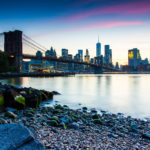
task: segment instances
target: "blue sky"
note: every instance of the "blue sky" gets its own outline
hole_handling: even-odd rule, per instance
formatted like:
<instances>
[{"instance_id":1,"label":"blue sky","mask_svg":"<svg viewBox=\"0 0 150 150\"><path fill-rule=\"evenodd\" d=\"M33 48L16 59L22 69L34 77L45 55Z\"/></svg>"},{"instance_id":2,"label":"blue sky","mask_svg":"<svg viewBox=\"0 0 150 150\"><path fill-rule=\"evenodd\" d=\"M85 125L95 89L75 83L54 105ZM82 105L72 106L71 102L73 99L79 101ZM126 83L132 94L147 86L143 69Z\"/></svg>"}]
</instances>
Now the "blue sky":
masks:
<instances>
[{"instance_id":1,"label":"blue sky","mask_svg":"<svg viewBox=\"0 0 150 150\"><path fill-rule=\"evenodd\" d=\"M98 39L98 34L102 45L102 54L104 54L104 45L109 44L112 49L113 55L113 62L119 61L120 63L125 64L127 61L127 50L135 47L140 49L141 54L142 58L149 57L150 55L150 0L83 0L22 0L6 0L1 2L0 17L0 32L18 29L23 31L27 35L42 45L48 48L52 46L56 49L57 53L60 54L63 47L69 49L69 53L76 54L78 49L83 49L85 53L85 48L88 48L91 56L95 56L96 52L96 43Z\"/></svg>"}]
</instances>

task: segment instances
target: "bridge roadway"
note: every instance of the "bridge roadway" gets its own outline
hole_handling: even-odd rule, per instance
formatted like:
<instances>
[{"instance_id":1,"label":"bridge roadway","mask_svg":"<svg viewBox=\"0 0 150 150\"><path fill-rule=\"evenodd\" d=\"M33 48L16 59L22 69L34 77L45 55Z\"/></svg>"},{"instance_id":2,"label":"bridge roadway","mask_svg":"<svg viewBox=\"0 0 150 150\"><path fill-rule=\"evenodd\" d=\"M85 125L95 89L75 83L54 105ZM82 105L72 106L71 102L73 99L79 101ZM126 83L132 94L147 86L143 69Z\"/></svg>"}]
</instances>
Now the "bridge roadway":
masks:
<instances>
[{"instance_id":1,"label":"bridge roadway","mask_svg":"<svg viewBox=\"0 0 150 150\"><path fill-rule=\"evenodd\" d=\"M83 62L72 60L60 58L50 57L37 56L33 55L24 54L22 55L23 59L29 59L42 60L53 61L67 63L73 63L77 64L88 65L92 67L101 68L111 71L119 71L119 70L112 68L108 66L102 65L102 66L98 64L89 63L85 62Z\"/></svg>"}]
</instances>

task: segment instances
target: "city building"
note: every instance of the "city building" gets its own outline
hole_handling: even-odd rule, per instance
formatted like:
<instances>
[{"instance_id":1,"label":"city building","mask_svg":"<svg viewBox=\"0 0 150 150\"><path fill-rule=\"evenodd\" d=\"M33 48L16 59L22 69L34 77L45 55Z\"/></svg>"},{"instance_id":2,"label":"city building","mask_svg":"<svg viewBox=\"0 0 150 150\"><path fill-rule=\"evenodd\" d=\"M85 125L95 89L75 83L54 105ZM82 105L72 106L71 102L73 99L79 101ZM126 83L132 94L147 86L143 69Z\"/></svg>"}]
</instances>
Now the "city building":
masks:
<instances>
[{"instance_id":1,"label":"city building","mask_svg":"<svg viewBox=\"0 0 150 150\"><path fill-rule=\"evenodd\" d=\"M148 58L147 58L143 60L141 60L140 64L143 65L148 65L149 63Z\"/></svg>"},{"instance_id":2,"label":"city building","mask_svg":"<svg viewBox=\"0 0 150 150\"><path fill-rule=\"evenodd\" d=\"M90 63L94 63L94 58L91 58L90 61Z\"/></svg>"},{"instance_id":3,"label":"city building","mask_svg":"<svg viewBox=\"0 0 150 150\"><path fill-rule=\"evenodd\" d=\"M103 64L103 55L100 55L102 56L96 57L94 59L94 63L102 66Z\"/></svg>"},{"instance_id":4,"label":"city building","mask_svg":"<svg viewBox=\"0 0 150 150\"><path fill-rule=\"evenodd\" d=\"M121 65L120 67L121 71L126 72L131 72L135 69L131 66L125 65Z\"/></svg>"},{"instance_id":5,"label":"city building","mask_svg":"<svg viewBox=\"0 0 150 150\"><path fill-rule=\"evenodd\" d=\"M81 62L81 54L77 53L79 54L77 54L74 56L74 60L77 61ZM79 64L74 64L74 69L76 72L80 70L79 69L81 65Z\"/></svg>"},{"instance_id":6,"label":"city building","mask_svg":"<svg viewBox=\"0 0 150 150\"><path fill-rule=\"evenodd\" d=\"M45 57L52 57L56 58L57 56L56 52L53 48L52 46L49 51L48 49L45 53ZM57 67L57 62L53 61L50 61L46 62L50 64L48 65L51 65L56 71Z\"/></svg>"},{"instance_id":7,"label":"city building","mask_svg":"<svg viewBox=\"0 0 150 150\"><path fill-rule=\"evenodd\" d=\"M29 72L30 68L29 70L29 66L30 62L28 61L23 61L22 64L22 72Z\"/></svg>"},{"instance_id":8,"label":"city building","mask_svg":"<svg viewBox=\"0 0 150 150\"><path fill-rule=\"evenodd\" d=\"M53 48L52 46L49 51L48 49L45 53L45 56L48 57L55 57L56 58L57 56L56 52Z\"/></svg>"},{"instance_id":9,"label":"city building","mask_svg":"<svg viewBox=\"0 0 150 150\"><path fill-rule=\"evenodd\" d=\"M105 58L104 61L105 59L105 64L108 65L112 65L112 50L111 50L109 45L105 45L104 49L105 47Z\"/></svg>"},{"instance_id":10,"label":"city building","mask_svg":"<svg viewBox=\"0 0 150 150\"><path fill-rule=\"evenodd\" d=\"M76 54L74 57L75 62L76 61L80 61L81 63L81 55L80 54Z\"/></svg>"},{"instance_id":11,"label":"city building","mask_svg":"<svg viewBox=\"0 0 150 150\"><path fill-rule=\"evenodd\" d=\"M68 58L68 49L62 49L62 57L64 58Z\"/></svg>"},{"instance_id":12,"label":"city building","mask_svg":"<svg viewBox=\"0 0 150 150\"><path fill-rule=\"evenodd\" d=\"M84 62L85 62L89 63L90 61L90 57L88 49L86 49L86 55L84 57Z\"/></svg>"},{"instance_id":13,"label":"city building","mask_svg":"<svg viewBox=\"0 0 150 150\"><path fill-rule=\"evenodd\" d=\"M37 60L31 59L31 62L34 63L42 64L44 62L41 60ZM43 56L43 53L41 51L37 51L36 54L36 56L41 57Z\"/></svg>"},{"instance_id":14,"label":"city building","mask_svg":"<svg viewBox=\"0 0 150 150\"><path fill-rule=\"evenodd\" d=\"M99 41L99 37L98 39L98 43L96 45L96 57L102 56L101 55L101 43Z\"/></svg>"},{"instance_id":15,"label":"city building","mask_svg":"<svg viewBox=\"0 0 150 150\"><path fill-rule=\"evenodd\" d=\"M42 57L42 55L43 55L41 51L37 51L36 54L36 56Z\"/></svg>"},{"instance_id":16,"label":"city building","mask_svg":"<svg viewBox=\"0 0 150 150\"><path fill-rule=\"evenodd\" d=\"M147 65L138 65L137 67L137 71L142 72L150 72L150 64L145 64Z\"/></svg>"},{"instance_id":17,"label":"city building","mask_svg":"<svg viewBox=\"0 0 150 150\"><path fill-rule=\"evenodd\" d=\"M70 60L74 59L73 58L72 54L68 54L68 59Z\"/></svg>"},{"instance_id":18,"label":"city building","mask_svg":"<svg viewBox=\"0 0 150 150\"><path fill-rule=\"evenodd\" d=\"M136 48L132 48L134 49L128 50L128 66L130 66L134 68L135 70L139 64L140 65L141 60L140 51Z\"/></svg>"},{"instance_id":19,"label":"city building","mask_svg":"<svg viewBox=\"0 0 150 150\"><path fill-rule=\"evenodd\" d=\"M68 63L60 62L57 63L57 70L61 71L68 72L68 68L69 66ZM68 59L68 49L62 49L62 56L60 57L61 59ZM69 58L69 59L71 59ZM70 56L69 56L70 57Z\"/></svg>"},{"instance_id":20,"label":"city building","mask_svg":"<svg viewBox=\"0 0 150 150\"><path fill-rule=\"evenodd\" d=\"M54 72L54 66L50 63L52 62L41 60L37 60L31 59L31 61L29 63L29 72ZM41 51L37 51L36 54L36 56L40 57L44 56L43 55Z\"/></svg>"},{"instance_id":21,"label":"city building","mask_svg":"<svg viewBox=\"0 0 150 150\"><path fill-rule=\"evenodd\" d=\"M116 64L115 69L119 69L119 63L117 61Z\"/></svg>"},{"instance_id":22,"label":"city building","mask_svg":"<svg viewBox=\"0 0 150 150\"><path fill-rule=\"evenodd\" d=\"M78 54L80 55L82 63L83 61L83 50L78 50Z\"/></svg>"},{"instance_id":23,"label":"city building","mask_svg":"<svg viewBox=\"0 0 150 150\"><path fill-rule=\"evenodd\" d=\"M68 63L68 70L71 72L73 72L74 68L74 63ZM73 60L73 58L72 54L68 54L68 58L69 60Z\"/></svg>"}]
</instances>

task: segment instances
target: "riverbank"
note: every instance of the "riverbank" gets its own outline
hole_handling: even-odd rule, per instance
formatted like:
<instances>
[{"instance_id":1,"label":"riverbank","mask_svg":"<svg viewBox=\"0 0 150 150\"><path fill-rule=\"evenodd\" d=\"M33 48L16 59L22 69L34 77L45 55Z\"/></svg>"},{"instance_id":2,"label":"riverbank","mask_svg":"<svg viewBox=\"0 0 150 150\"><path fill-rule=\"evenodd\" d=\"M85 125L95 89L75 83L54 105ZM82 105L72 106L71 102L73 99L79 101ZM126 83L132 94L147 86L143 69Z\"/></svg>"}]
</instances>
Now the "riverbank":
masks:
<instances>
[{"instance_id":1,"label":"riverbank","mask_svg":"<svg viewBox=\"0 0 150 150\"><path fill-rule=\"evenodd\" d=\"M66 76L75 75L75 73L71 72L60 72L52 73L54 72L48 73L34 73L30 72L32 73L0 73L0 78L9 77L49 77L62 76Z\"/></svg>"},{"instance_id":2,"label":"riverbank","mask_svg":"<svg viewBox=\"0 0 150 150\"><path fill-rule=\"evenodd\" d=\"M75 150L82 149L116 149L120 150L125 149L140 149L138 150L146 149L150 149L150 135L149 130L150 122L132 118L128 116L129 117L124 117L123 114L112 114L102 111L101 114L97 114L97 112L95 109L89 110L85 107L81 109L77 110L73 110L66 106L56 105L53 107L41 107L36 109L34 108L28 108L24 110L15 110L11 115L6 112L0 113L0 124L9 123L20 123L29 128L34 130L36 133L40 142L44 145L46 149L77 149Z\"/></svg>"}]
</instances>

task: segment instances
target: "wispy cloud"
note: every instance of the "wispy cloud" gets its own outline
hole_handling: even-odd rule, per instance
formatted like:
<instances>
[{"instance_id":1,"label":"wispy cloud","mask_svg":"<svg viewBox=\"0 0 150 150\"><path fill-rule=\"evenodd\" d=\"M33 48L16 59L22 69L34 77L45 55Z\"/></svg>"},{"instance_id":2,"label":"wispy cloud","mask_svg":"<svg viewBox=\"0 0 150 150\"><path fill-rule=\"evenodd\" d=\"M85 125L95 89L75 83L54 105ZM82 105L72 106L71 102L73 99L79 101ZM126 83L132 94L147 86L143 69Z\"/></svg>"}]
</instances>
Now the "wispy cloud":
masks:
<instances>
[{"instance_id":1,"label":"wispy cloud","mask_svg":"<svg viewBox=\"0 0 150 150\"><path fill-rule=\"evenodd\" d=\"M143 25L144 25L148 24L146 22L136 21L131 21L133 22L127 21L104 21L102 22L103 21L99 22L89 25L76 28L73 29L79 31L84 30L88 30L102 28L107 28L118 27L125 26L123 27L128 26Z\"/></svg>"},{"instance_id":2,"label":"wispy cloud","mask_svg":"<svg viewBox=\"0 0 150 150\"><path fill-rule=\"evenodd\" d=\"M129 22L131 21L105 21L101 22L98 22L93 24L80 27L72 29L73 30L79 31L84 30L88 30L102 28L107 28L118 27L125 26L123 27L129 26L133 26L144 25L149 24L147 22L135 21Z\"/></svg>"},{"instance_id":3,"label":"wispy cloud","mask_svg":"<svg viewBox=\"0 0 150 150\"><path fill-rule=\"evenodd\" d=\"M65 28L64 30L64 28L57 31L49 31L45 33L35 34L37 35L31 35L31 37L35 37L35 38L44 36L48 36L54 34L70 32L78 31L77 32L88 30L100 29L111 28L116 27L120 27L135 26L145 25L149 24L147 22L135 21L130 22L132 21L100 21L102 22L97 22L92 24L80 26L79 27L75 27Z\"/></svg>"},{"instance_id":4,"label":"wispy cloud","mask_svg":"<svg viewBox=\"0 0 150 150\"><path fill-rule=\"evenodd\" d=\"M144 0L140 1L127 3L124 3L112 6L104 7L92 8L92 10L88 10L74 14L64 18L65 20L74 21L78 21L78 20L87 18L93 16L97 15L112 14L122 14L131 15L129 14L133 15L149 13L150 11L150 1Z\"/></svg>"}]
</instances>

